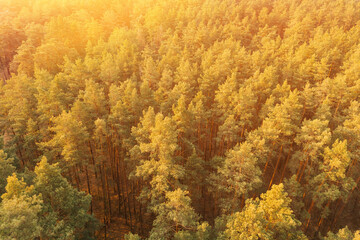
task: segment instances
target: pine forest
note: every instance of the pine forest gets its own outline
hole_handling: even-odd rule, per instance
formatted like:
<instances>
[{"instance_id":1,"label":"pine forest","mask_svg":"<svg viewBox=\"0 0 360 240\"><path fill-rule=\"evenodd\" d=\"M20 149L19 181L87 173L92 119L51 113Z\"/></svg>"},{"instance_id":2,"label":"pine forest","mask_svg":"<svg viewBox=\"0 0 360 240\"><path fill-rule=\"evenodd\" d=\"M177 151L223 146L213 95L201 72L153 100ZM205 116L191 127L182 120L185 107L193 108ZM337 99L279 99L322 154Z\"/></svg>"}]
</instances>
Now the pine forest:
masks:
<instances>
[{"instance_id":1,"label":"pine forest","mask_svg":"<svg viewBox=\"0 0 360 240\"><path fill-rule=\"evenodd\" d=\"M9 240L298 240L360 240L360 0L0 0L0 240Z\"/></svg>"}]
</instances>

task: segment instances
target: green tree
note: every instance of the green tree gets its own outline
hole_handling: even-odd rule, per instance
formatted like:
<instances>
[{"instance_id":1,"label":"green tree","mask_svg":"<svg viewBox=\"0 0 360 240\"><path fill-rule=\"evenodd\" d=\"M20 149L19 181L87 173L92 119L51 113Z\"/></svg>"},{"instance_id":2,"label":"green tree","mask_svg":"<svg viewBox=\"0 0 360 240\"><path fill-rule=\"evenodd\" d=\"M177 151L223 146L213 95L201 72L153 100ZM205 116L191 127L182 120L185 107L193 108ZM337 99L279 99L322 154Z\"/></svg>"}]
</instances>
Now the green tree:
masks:
<instances>
[{"instance_id":1,"label":"green tree","mask_svg":"<svg viewBox=\"0 0 360 240\"><path fill-rule=\"evenodd\" d=\"M328 240L356 240L360 239L360 231L352 232L346 225L346 227L339 230L337 234L331 233L333 232L328 232L327 236L323 239Z\"/></svg>"},{"instance_id":2,"label":"green tree","mask_svg":"<svg viewBox=\"0 0 360 240\"><path fill-rule=\"evenodd\" d=\"M247 201L244 209L240 212L238 212L231 216L227 224L227 227L225 231L225 239L307 239L303 233L299 230L300 222L295 219L293 212L289 207L291 200L283 189L283 184L278 185L273 185L271 190L261 195L261 199L249 200Z\"/></svg>"},{"instance_id":3,"label":"green tree","mask_svg":"<svg viewBox=\"0 0 360 240\"><path fill-rule=\"evenodd\" d=\"M199 217L191 206L191 199L187 196L188 192L181 190L179 187L177 190L171 191L166 192L166 199L164 203L159 204L156 208L155 213L158 214L154 221L152 230L151 230L149 239L172 239L175 233L175 237L179 231L184 230L189 232L196 231L198 223Z\"/></svg>"},{"instance_id":4,"label":"green tree","mask_svg":"<svg viewBox=\"0 0 360 240\"><path fill-rule=\"evenodd\" d=\"M262 185L262 179L261 177L262 173L258 164L258 160L252 151L253 145L245 142L237 146L227 152L223 166L219 167L216 174L213 175L214 183L217 187L217 191L226 193L226 196L223 200L221 205L225 213L226 212L235 212L240 210L242 202L249 198L249 194Z\"/></svg>"},{"instance_id":5,"label":"green tree","mask_svg":"<svg viewBox=\"0 0 360 240\"><path fill-rule=\"evenodd\" d=\"M354 180L346 175L346 172L350 164L351 159L347 150L347 142L336 140L333 144L331 148L327 147L324 150L324 162L319 166L320 173L309 182L310 186L313 186L311 193L311 202L307 211L311 214L314 206L321 210L321 217L319 223L319 227L325 217L327 217L329 213L328 209L330 202L340 199L346 199L350 191L355 185ZM311 218L309 218L306 225L308 228ZM323 205L327 202L326 206Z\"/></svg>"},{"instance_id":6,"label":"green tree","mask_svg":"<svg viewBox=\"0 0 360 240\"><path fill-rule=\"evenodd\" d=\"M37 195L33 193L34 191L33 187L26 187L26 183L18 179L15 174L8 177L7 180L6 193L1 196L3 200L0 204L0 237L3 239L19 239L30 240L41 236L41 233L43 229L39 217L43 209L43 202L41 196L41 194Z\"/></svg>"},{"instance_id":7,"label":"green tree","mask_svg":"<svg viewBox=\"0 0 360 240\"><path fill-rule=\"evenodd\" d=\"M14 158L9 158L7 154L3 151L5 150L0 150L0 177L1 175L0 182L0 194L3 194L5 191L5 187L7 183L6 179L11 175L12 175L15 170L14 163Z\"/></svg>"},{"instance_id":8,"label":"green tree","mask_svg":"<svg viewBox=\"0 0 360 240\"><path fill-rule=\"evenodd\" d=\"M61 170L57 164L50 165L45 157L43 157L35 169L36 176L34 182L34 192L42 196L43 206L42 210L41 210L39 222L41 223L42 230L41 235L42 238L63 239L91 239L92 234L96 229L96 222L93 216L87 213L90 207L91 197L88 195L73 188L61 174Z\"/></svg>"}]
</instances>

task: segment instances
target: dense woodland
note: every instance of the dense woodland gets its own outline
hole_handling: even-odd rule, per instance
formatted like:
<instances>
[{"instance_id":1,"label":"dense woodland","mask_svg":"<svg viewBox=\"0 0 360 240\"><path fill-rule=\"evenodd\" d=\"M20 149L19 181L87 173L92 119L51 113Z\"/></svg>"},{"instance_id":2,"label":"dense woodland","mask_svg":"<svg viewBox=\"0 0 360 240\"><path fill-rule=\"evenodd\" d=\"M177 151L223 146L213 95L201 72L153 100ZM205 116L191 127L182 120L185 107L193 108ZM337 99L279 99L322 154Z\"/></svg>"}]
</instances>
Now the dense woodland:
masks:
<instances>
[{"instance_id":1,"label":"dense woodland","mask_svg":"<svg viewBox=\"0 0 360 240\"><path fill-rule=\"evenodd\" d=\"M360 2L356 0L0 0L0 210L0 239L9 240L91 239L208 240L266 239L270 240L305 239L346 240L360 239L360 107Z\"/></svg>"}]
</instances>

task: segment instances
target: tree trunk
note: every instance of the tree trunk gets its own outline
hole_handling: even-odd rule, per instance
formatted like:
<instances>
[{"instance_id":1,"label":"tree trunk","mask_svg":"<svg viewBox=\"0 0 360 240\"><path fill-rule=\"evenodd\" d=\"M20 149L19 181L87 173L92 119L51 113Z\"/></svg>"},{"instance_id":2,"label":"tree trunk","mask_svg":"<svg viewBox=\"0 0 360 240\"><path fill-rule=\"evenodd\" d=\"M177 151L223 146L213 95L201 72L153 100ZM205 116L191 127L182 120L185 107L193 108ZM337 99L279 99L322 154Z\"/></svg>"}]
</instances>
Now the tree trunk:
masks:
<instances>
[{"instance_id":1,"label":"tree trunk","mask_svg":"<svg viewBox=\"0 0 360 240\"><path fill-rule=\"evenodd\" d=\"M85 165L86 180L87 182L88 194L91 195L91 190L89 177L87 165ZM91 209L91 215L93 212L93 198L91 201L91 207L90 211Z\"/></svg>"},{"instance_id":2,"label":"tree trunk","mask_svg":"<svg viewBox=\"0 0 360 240\"><path fill-rule=\"evenodd\" d=\"M270 189L272 184L277 171L278 166L281 158L283 147L283 145L281 145L280 149L280 153L279 153L276 165L274 170L273 173L269 186L268 185L268 190Z\"/></svg>"}]
</instances>

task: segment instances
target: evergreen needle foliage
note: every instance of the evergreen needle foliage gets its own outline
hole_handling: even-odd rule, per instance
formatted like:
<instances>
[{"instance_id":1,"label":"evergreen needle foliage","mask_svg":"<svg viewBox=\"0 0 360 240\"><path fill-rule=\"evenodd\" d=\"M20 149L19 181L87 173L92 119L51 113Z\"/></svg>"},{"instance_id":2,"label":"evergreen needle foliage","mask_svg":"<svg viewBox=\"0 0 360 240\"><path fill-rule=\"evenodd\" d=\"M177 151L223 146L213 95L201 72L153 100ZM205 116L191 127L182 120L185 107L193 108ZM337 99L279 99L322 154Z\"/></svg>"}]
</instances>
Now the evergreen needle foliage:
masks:
<instances>
[{"instance_id":1,"label":"evergreen needle foliage","mask_svg":"<svg viewBox=\"0 0 360 240\"><path fill-rule=\"evenodd\" d=\"M360 2L356 0L22 0L0 0L0 239L83 239L174 240L272 239L276 240L299 239L360 239L360 202Z\"/></svg>"}]
</instances>

